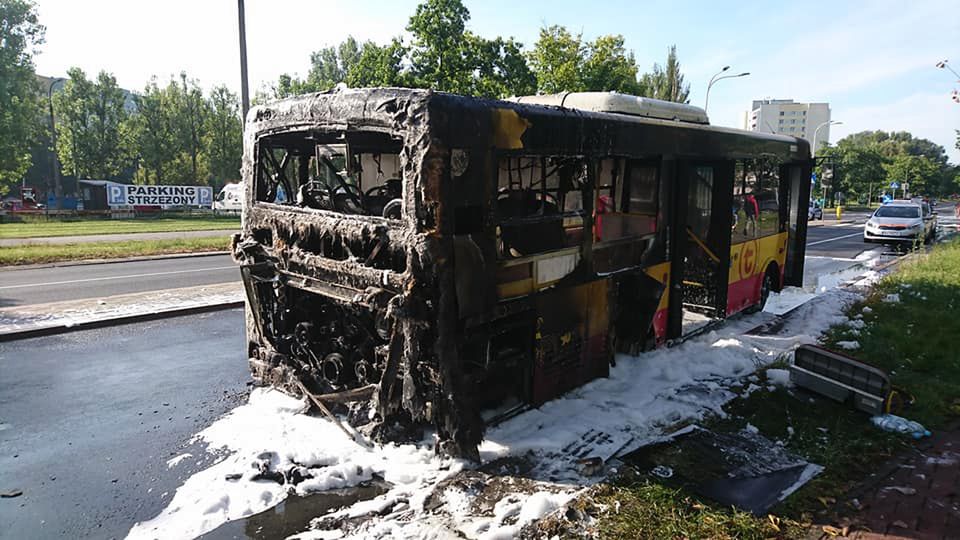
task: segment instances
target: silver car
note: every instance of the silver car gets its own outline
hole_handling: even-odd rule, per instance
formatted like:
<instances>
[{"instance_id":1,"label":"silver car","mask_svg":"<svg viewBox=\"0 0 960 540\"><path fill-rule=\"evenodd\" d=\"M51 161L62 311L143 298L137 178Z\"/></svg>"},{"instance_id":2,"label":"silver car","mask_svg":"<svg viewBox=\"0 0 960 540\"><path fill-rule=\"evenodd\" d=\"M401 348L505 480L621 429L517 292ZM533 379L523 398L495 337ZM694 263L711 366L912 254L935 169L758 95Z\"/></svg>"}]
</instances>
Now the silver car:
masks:
<instances>
[{"instance_id":1,"label":"silver car","mask_svg":"<svg viewBox=\"0 0 960 540\"><path fill-rule=\"evenodd\" d=\"M929 209L922 204L909 201L894 201L880 207L865 224L863 237L865 242L880 242L884 243L917 242L922 241L928 244L936 235L936 221L935 216Z\"/></svg>"}]
</instances>

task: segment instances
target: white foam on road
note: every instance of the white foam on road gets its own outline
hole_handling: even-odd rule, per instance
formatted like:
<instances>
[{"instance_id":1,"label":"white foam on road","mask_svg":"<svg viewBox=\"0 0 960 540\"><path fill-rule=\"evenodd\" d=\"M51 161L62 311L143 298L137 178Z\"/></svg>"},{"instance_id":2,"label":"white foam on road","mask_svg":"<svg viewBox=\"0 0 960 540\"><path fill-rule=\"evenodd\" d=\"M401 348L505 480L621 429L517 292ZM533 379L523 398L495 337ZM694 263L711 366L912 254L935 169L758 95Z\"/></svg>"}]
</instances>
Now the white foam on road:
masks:
<instances>
[{"instance_id":1,"label":"white foam on road","mask_svg":"<svg viewBox=\"0 0 960 540\"><path fill-rule=\"evenodd\" d=\"M699 420L710 414L725 414L722 406L735 396L729 387L743 384L757 368L769 364L800 343L812 342L831 325L847 320L842 311L860 296L842 289L832 289L800 309L806 311L790 319L780 336L743 336L745 331L772 318L762 313L727 321L723 326L671 349L662 349L634 357L619 356L608 378L597 380L489 430L480 448L483 461L522 456L535 463L527 477L542 483L531 493L510 493L503 496L500 516L478 515L470 510L473 493L444 494L440 507L425 508L424 503L440 482L469 466L465 462L436 456L429 440L419 444L389 444L370 449L360 447L326 419L299 414L303 403L275 391L254 390L249 401L197 435L222 457L215 465L192 476L178 489L172 501L156 518L133 526L128 538L196 537L222 524L268 509L287 497L287 488L271 481L253 481L253 464L267 460L275 471L302 465L314 477L296 487L297 493L354 485L378 474L393 486L384 494L333 513L333 517L369 516L347 536L382 538L462 537L473 538L513 537L526 519L534 520L561 505L598 479L581 476L577 462L584 456L607 457L658 439L679 422ZM236 474L243 474L239 480L226 480Z\"/></svg>"}]
</instances>

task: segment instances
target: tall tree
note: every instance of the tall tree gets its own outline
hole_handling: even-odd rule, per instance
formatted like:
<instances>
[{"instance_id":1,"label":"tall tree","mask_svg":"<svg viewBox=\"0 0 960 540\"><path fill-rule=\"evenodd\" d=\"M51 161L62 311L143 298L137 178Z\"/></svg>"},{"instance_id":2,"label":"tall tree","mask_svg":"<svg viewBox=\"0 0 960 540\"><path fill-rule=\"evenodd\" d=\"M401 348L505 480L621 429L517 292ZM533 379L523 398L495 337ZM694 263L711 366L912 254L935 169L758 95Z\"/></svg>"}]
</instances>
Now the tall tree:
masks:
<instances>
[{"instance_id":1,"label":"tall tree","mask_svg":"<svg viewBox=\"0 0 960 540\"><path fill-rule=\"evenodd\" d=\"M581 78L585 88L595 91L615 91L629 94L640 95L644 93L644 89L637 79L638 68L633 53L626 51L624 45L625 41L622 35L607 35L598 38L588 46L587 56L581 68Z\"/></svg>"},{"instance_id":2,"label":"tall tree","mask_svg":"<svg viewBox=\"0 0 960 540\"><path fill-rule=\"evenodd\" d=\"M582 80L582 67L586 53L581 35L573 35L564 27L556 25L540 29L539 38L528 55L531 67L536 77L539 92L551 94L569 91L584 91L585 87Z\"/></svg>"},{"instance_id":3,"label":"tall tree","mask_svg":"<svg viewBox=\"0 0 960 540\"><path fill-rule=\"evenodd\" d=\"M104 71L99 72L96 82L90 82L80 68L71 68L68 72L69 79L66 83L62 92L56 95L54 100L57 123L57 153L65 168L78 178L107 178L117 176L130 162L130 133L128 123L129 114L125 107L125 94L117 85L115 77Z\"/></svg>"},{"instance_id":4,"label":"tall tree","mask_svg":"<svg viewBox=\"0 0 960 540\"><path fill-rule=\"evenodd\" d=\"M237 96L224 86L218 86L211 90L209 99L210 107L210 112L206 120L204 139L205 154L209 160L209 166L212 182L215 186L220 186L229 181L239 179L242 153L242 127Z\"/></svg>"},{"instance_id":5,"label":"tall tree","mask_svg":"<svg viewBox=\"0 0 960 540\"><path fill-rule=\"evenodd\" d=\"M181 149L189 159L189 177L185 179L188 184L206 183L206 171L202 171L203 165L200 154L203 150L203 132L206 119L209 115L209 106L203 95L202 91L195 80L188 80L186 72L181 72L180 77L180 85L176 94L176 101L177 109L175 115L177 122Z\"/></svg>"},{"instance_id":6,"label":"tall tree","mask_svg":"<svg viewBox=\"0 0 960 540\"><path fill-rule=\"evenodd\" d=\"M651 72L643 75L640 82L647 96L663 100L681 103L689 103L689 84L684 84L684 78L681 72L675 44L668 49L667 61L664 66L655 63Z\"/></svg>"},{"instance_id":7,"label":"tall tree","mask_svg":"<svg viewBox=\"0 0 960 540\"><path fill-rule=\"evenodd\" d=\"M395 38L389 45L380 46L370 40L363 44L356 61L350 67L347 73L345 82L351 87L405 86L409 85L408 78L402 69L402 63L407 51L402 42Z\"/></svg>"},{"instance_id":8,"label":"tall tree","mask_svg":"<svg viewBox=\"0 0 960 540\"><path fill-rule=\"evenodd\" d=\"M410 53L411 69L415 84L422 87L463 94L470 94L473 86L471 59L473 52L469 43L465 41L466 24L470 17L469 11L460 0L428 0L418 5L406 28L413 36L413 45Z\"/></svg>"},{"instance_id":9,"label":"tall tree","mask_svg":"<svg viewBox=\"0 0 960 540\"><path fill-rule=\"evenodd\" d=\"M493 98L528 95L536 93L537 83L536 77L531 70L521 49L522 45L511 38L506 39L498 38L491 40L484 39L467 32L464 38L470 48L470 56L474 70L474 80L470 94Z\"/></svg>"},{"instance_id":10,"label":"tall tree","mask_svg":"<svg viewBox=\"0 0 960 540\"><path fill-rule=\"evenodd\" d=\"M613 91L638 95L643 93L643 89L637 78L638 68L633 54L625 49L625 41L622 35L602 35L592 42L585 43L580 35L573 35L564 27L552 26L540 29L540 36L529 56L532 69L536 76L540 93L555 93L569 91Z\"/></svg>"},{"instance_id":11,"label":"tall tree","mask_svg":"<svg viewBox=\"0 0 960 540\"><path fill-rule=\"evenodd\" d=\"M34 2L23 0L0 0L0 81L0 194L6 193L10 186L19 182L31 164L31 145L38 130L42 129L38 96L41 90L38 86L32 59L37 46L43 43L45 28L39 24Z\"/></svg>"},{"instance_id":12,"label":"tall tree","mask_svg":"<svg viewBox=\"0 0 960 540\"><path fill-rule=\"evenodd\" d=\"M133 122L136 145L140 165L135 181L142 184L167 184L165 172L177 153L177 139L172 100L168 87L160 88L155 77L144 88L143 93L135 96L137 111Z\"/></svg>"}]
</instances>

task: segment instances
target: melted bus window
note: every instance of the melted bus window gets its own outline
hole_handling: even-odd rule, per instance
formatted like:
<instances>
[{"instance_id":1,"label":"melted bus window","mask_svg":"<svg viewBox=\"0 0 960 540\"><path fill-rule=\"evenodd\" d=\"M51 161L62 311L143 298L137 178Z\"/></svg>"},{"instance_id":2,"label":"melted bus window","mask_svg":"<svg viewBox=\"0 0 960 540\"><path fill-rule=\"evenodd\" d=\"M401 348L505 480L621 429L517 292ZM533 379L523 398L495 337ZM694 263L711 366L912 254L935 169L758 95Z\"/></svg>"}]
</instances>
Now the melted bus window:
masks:
<instances>
[{"instance_id":1,"label":"melted bus window","mask_svg":"<svg viewBox=\"0 0 960 540\"><path fill-rule=\"evenodd\" d=\"M583 188L587 181L588 163L586 159L575 157L510 156L501 158L498 169L498 186L495 211L497 226L498 254L500 258L518 258L580 245L583 240L584 217Z\"/></svg>"},{"instance_id":2,"label":"melted bus window","mask_svg":"<svg viewBox=\"0 0 960 540\"><path fill-rule=\"evenodd\" d=\"M395 219L400 217L402 205L402 183L400 153L401 143L381 134L325 135L309 132L283 134L261 139L258 144L256 164L257 200L262 202L352 214L379 216Z\"/></svg>"}]
</instances>

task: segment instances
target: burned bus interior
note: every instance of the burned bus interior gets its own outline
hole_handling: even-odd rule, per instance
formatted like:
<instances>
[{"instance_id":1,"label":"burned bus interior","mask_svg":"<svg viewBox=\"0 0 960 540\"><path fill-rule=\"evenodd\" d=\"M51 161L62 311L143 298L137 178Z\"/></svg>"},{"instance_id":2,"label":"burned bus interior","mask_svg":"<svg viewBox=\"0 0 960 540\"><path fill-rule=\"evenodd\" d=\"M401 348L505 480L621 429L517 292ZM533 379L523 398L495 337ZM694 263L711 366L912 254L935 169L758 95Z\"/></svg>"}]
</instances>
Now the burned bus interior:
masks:
<instances>
[{"instance_id":1,"label":"burned bus interior","mask_svg":"<svg viewBox=\"0 0 960 540\"><path fill-rule=\"evenodd\" d=\"M486 426L607 374L618 353L633 354L684 339L691 314L712 321L761 305L768 291L799 282L802 268L809 169L808 147L796 139L713 129L708 126L524 103L506 103L417 90L366 88L303 96L256 108L248 121L244 157L246 195L242 230L231 246L247 292L248 357L256 381L299 395L308 393L376 439L420 438L425 427L435 430L438 450L475 459Z\"/></svg>"}]
</instances>

